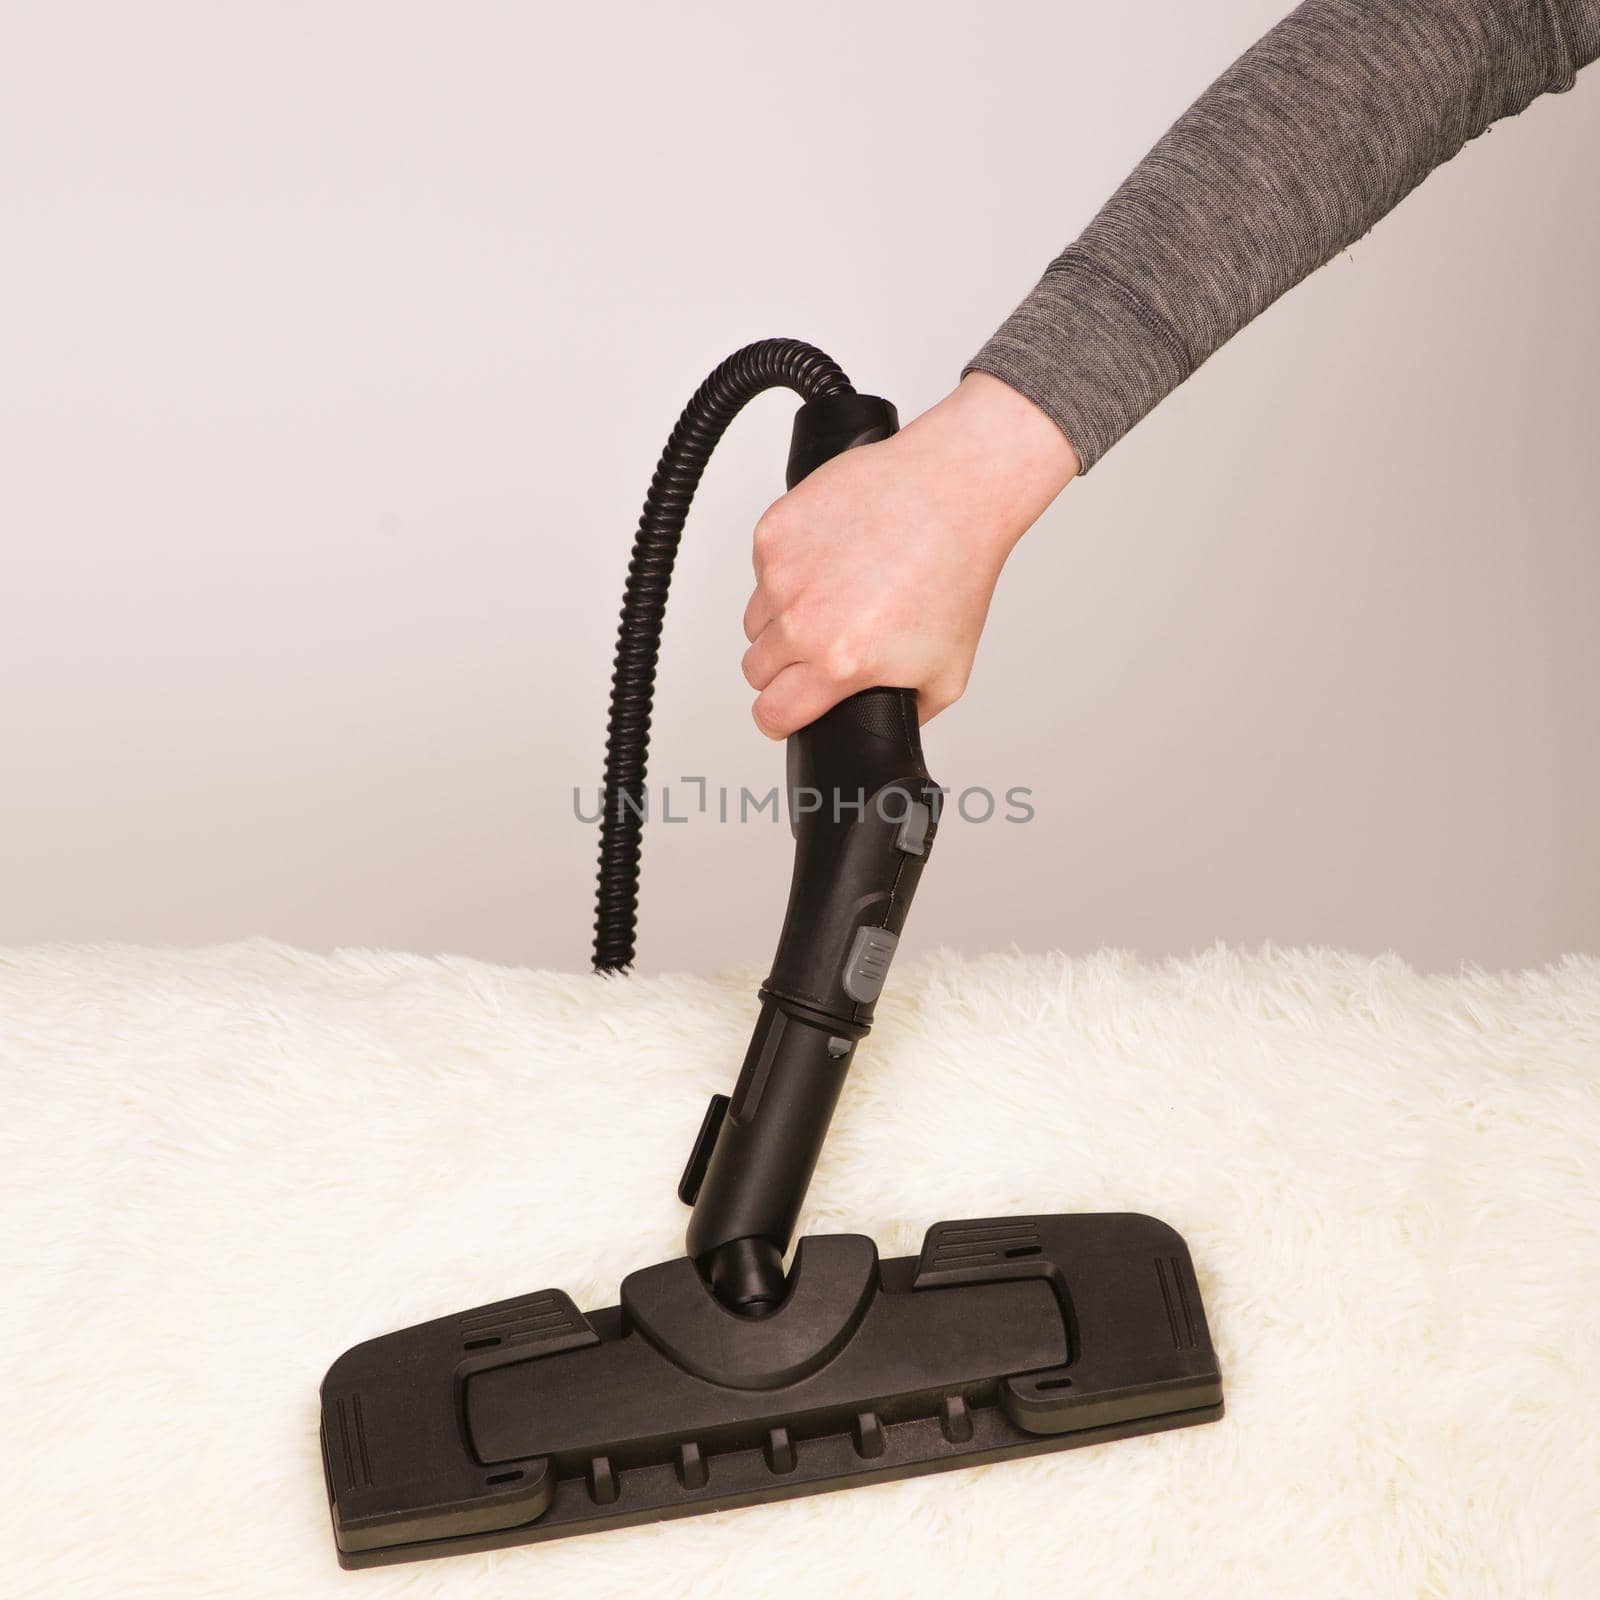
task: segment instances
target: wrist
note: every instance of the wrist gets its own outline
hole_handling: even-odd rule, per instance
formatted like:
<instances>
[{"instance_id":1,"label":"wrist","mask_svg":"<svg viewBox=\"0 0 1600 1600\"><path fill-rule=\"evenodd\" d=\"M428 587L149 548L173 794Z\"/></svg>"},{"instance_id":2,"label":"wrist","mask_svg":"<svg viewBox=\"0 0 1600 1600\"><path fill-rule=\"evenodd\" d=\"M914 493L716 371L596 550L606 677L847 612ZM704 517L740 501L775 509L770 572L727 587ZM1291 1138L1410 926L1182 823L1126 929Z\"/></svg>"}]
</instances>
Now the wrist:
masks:
<instances>
[{"instance_id":1,"label":"wrist","mask_svg":"<svg viewBox=\"0 0 1600 1600\"><path fill-rule=\"evenodd\" d=\"M995 533L1008 551L1080 469L1076 451L1061 428L1037 405L1005 382L987 373L975 372L967 374L953 391L905 429L938 455L940 473L955 492L954 498L972 506L977 524Z\"/></svg>"},{"instance_id":2,"label":"wrist","mask_svg":"<svg viewBox=\"0 0 1600 1600\"><path fill-rule=\"evenodd\" d=\"M967 373L944 401L961 420L961 424L1004 468L1023 473L1029 482L1052 498L1081 470L1076 450L1060 426L1032 400L999 378L980 370Z\"/></svg>"}]
</instances>

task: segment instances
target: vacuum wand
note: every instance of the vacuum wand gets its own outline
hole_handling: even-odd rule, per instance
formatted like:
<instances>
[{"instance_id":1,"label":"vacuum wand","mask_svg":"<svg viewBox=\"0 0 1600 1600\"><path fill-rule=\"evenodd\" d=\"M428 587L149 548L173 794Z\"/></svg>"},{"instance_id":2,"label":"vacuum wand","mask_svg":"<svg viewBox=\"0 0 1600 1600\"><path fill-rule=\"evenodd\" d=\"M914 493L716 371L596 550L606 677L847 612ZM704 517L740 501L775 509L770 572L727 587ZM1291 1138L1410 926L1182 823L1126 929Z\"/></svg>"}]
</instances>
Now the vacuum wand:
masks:
<instances>
[{"instance_id":1,"label":"vacuum wand","mask_svg":"<svg viewBox=\"0 0 1600 1600\"><path fill-rule=\"evenodd\" d=\"M939 794L923 763L914 691L882 686L851 696L788 741L789 812L796 850L788 909L749 1048L732 1096L714 1095L678 1188L693 1209L687 1251L724 1306L758 1317L773 1310L785 1296L783 1259L855 1046L866 1032L936 827ZM687 511L714 448L744 405L768 388L788 387L805 400L795 415L786 478L791 489L818 466L849 449L887 438L899 428L894 406L880 397L858 394L838 365L814 346L786 338L747 345L716 367L684 407L657 464L636 533L618 633L607 735L593 966L601 973L626 970L633 962L651 708L666 599Z\"/></svg>"},{"instance_id":2,"label":"vacuum wand","mask_svg":"<svg viewBox=\"0 0 1600 1600\"><path fill-rule=\"evenodd\" d=\"M788 739L788 810L796 848L789 900L773 966L760 992L761 1008L732 1096L714 1096L680 1184L680 1197L694 1206L686 1245L722 1303L746 1315L764 1315L780 1304L784 1293L783 1259L857 1042L865 1036L937 828L938 792L923 763L914 690L884 687L855 694ZM811 400L796 415L787 479L790 489L820 463L858 444L889 436L897 425L893 406L875 397L851 394Z\"/></svg>"}]
</instances>

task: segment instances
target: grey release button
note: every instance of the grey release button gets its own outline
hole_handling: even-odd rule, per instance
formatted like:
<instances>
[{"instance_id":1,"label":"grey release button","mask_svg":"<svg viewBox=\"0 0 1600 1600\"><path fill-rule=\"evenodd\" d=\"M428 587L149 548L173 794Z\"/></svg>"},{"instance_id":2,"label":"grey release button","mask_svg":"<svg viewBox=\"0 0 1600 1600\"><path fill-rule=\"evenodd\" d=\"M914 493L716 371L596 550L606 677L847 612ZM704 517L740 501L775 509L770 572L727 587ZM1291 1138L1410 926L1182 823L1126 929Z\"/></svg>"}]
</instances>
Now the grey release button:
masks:
<instances>
[{"instance_id":1,"label":"grey release button","mask_svg":"<svg viewBox=\"0 0 1600 1600\"><path fill-rule=\"evenodd\" d=\"M927 836L931 820L931 811L928 805L920 801L912 801L899 825L895 840L895 847L901 852L921 856L925 854Z\"/></svg>"},{"instance_id":2,"label":"grey release button","mask_svg":"<svg viewBox=\"0 0 1600 1600\"><path fill-rule=\"evenodd\" d=\"M859 1003L874 1003L881 993L899 937L883 928L864 926L857 930L845 967L843 987L848 997Z\"/></svg>"}]
</instances>

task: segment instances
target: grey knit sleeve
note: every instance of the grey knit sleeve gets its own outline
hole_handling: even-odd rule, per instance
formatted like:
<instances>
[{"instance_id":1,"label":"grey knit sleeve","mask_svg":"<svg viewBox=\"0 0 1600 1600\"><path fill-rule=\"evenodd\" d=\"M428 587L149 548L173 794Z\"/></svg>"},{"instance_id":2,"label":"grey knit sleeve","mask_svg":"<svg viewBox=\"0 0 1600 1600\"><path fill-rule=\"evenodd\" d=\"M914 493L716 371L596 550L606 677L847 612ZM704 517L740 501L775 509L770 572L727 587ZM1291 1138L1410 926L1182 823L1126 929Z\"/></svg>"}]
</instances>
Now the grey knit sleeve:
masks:
<instances>
[{"instance_id":1,"label":"grey knit sleeve","mask_svg":"<svg viewBox=\"0 0 1600 1600\"><path fill-rule=\"evenodd\" d=\"M1600 55L1600 0L1306 0L1230 67L1170 129L966 368L995 374L1034 401L1064 429L1086 469L1223 343L1294 284L1366 232L1434 169L1497 119L1518 112L1543 92L1571 88L1576 70Z\"/></svg>"}]
</instances>

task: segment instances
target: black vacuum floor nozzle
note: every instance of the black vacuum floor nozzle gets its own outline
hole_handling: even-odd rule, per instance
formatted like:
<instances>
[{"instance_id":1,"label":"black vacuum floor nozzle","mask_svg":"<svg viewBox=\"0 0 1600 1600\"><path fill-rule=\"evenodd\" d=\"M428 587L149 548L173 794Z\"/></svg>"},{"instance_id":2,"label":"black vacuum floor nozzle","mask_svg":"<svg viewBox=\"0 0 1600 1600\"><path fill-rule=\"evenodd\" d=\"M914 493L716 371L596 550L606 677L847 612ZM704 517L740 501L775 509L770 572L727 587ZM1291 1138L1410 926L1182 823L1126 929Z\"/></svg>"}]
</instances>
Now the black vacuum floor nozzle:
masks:
<instances>
[{"instance_id":1,"label":"black vacuum floor nozzle","mask_svg":"<svg viewBox=\"0 0 1600 1600\"><path fill-rule=\"evenodd\" d=\"M871 1239L851 1234L801 1239L781 1306L758 1320L728 1310L687 1257L644 1268L623 1280L619 1306L583 1314L561 1290L544 1291L420 1325L358 1345L336 1361L322 1385L322 1447L340 1563L350 1568L496 1548L990 1462L1208 1421L1221 1414L1221 1383L1188 1250L1174 1230L1143 1214L1086 1214L943 1222L928 1230L920 1256L880 1260Z\"/></svg>"}]
</instances>

